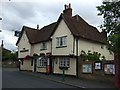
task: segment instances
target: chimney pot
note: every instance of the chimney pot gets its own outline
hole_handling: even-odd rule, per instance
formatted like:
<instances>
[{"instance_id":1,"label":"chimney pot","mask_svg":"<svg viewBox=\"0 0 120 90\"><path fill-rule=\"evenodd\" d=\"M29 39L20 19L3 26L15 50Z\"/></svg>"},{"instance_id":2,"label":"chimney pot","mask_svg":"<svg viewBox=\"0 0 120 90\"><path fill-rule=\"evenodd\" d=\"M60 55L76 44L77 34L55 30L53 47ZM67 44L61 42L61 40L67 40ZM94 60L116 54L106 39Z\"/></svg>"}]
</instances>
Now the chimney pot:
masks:
<instances>
[{"instance_id":1,"label":"chimney pot","mask_svg":"<svg viewBox=\"0 0 120 90\"><path fill-rule=\"evenodd\" d=\"M65 3L64 8L65 6L65 11L67 9L67 5Z\"/></svg>"},{"instance_id":2,"label":"chimney pot","mask_svg":"<svg viewBox=\"0 0 120 90\"><path fill-rule=\"evenodd\" d=\"M37 28L39 31L39 25L37 23Z\"/></svg>"},{"instance_id":3,"label":"chimney pot","mask_svg":"<svg viewBox=\"0 0 120 90\"><path fill-rule=\"evenodd\" d=\"M72 10L70 2L69 5L65 5L67 4L63 5L65 6L65 10L63 10L63 12L65 15L72 16Z\"/></svg>"},{"instance_id":4,"label":"chimney pot","mask_svg":"<svg viewBox=\"0 0 120 90\"><path fill-rule=\"evenodd\" d=\"M69 8L71 8L71 3L69 3Z\"/></svg>"}]
</instances>

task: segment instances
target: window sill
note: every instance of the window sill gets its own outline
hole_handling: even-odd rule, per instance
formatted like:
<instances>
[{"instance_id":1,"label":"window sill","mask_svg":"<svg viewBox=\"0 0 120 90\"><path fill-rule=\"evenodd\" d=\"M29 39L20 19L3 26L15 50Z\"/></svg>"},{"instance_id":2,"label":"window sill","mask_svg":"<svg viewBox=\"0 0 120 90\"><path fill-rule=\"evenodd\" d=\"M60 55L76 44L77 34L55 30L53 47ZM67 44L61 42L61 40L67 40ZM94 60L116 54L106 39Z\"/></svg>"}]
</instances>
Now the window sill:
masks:
<instances>
[{"instance_id":1,"label":"window sill","mask_svg":"<svg viewBox=\"0 0 120 90\"><path fill-rule=\"evenodd\" d=\"M68 46L58 46L60 47L55 47L58 48L63 48Z\"/></svg>"},{"instance_id":2,"label":"window sill","mask_svg":"<svg viewBox=\"0 0 120 90\"><path fill-rule=\"evenodd\" d=\"M37 66L37 68L46 68L46 66Z\"/></svg>"}]
</instances>

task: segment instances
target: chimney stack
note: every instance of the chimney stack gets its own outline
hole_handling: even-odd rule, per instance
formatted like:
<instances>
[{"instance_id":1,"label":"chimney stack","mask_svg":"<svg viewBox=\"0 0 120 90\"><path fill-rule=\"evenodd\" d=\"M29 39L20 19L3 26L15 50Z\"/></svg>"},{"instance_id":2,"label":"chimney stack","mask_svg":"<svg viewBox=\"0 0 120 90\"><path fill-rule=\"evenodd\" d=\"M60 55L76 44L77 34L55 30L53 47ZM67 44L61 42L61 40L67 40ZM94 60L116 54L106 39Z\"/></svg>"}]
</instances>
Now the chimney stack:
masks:
<instances>
[{"instance_id":1,"label":"chimney stack","mask_svg":"<svg viewBox=\"0 0 120 90\"><path fill-rule=\"evenodd\" d=\"M37 23L37 30L39 30L39 25Z\"/></svg>"},{"instance_id":2,"label":"chimney stack","mask_svg":"<svg viewBox=\"0 0 120 90\"><path fill-rule=\"evenodd\" d=\"M71 8L71 4L69 2L69 8Z\"/></svg>"},{"instance_id":3,"label":"chimney stack","mask_svg":"<svg viewBox=\"0 0 120 90\"><path fill-rule=\"evenodd\" d=\"M64 5L65 9L64 11L63 9L63 12L65 15L72 16L72 10L70 2L69 5L64 4L66 5Z\"/></svg>"},{"instance_id":4,"label":"chimney stack","mask_svg":"<svg viewBox=\"0 0 120 90\"><path fill-rule=\"evenodd\" d=\"M66 3L64 6L66 11L67 7L66 9L67 6Z\"/></svg>"}]
</instances>

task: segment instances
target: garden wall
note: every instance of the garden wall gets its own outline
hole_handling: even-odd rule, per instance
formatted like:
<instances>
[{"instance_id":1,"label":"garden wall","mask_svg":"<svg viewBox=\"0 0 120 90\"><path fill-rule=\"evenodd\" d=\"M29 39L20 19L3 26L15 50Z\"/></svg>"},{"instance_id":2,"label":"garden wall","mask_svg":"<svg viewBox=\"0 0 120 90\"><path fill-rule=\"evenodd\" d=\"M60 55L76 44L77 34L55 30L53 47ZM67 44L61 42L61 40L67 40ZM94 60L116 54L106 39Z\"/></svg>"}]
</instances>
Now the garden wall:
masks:
<instances>
[{"instance_id":1,"label":"garden wall","mask_svg":"<svg viewBox=\"0 0 120 90\"><path fill-rule=\"evenodd\" d=\"M79 61L78 69L80 71L78 72L79 74L78 73L79 78L83 78L88 79L97 80L109 83L114 84L114 73L115 75L114 66L114 62L112 61L106 60L102 60L104 61Z\"/></svg>"}]
</instances>

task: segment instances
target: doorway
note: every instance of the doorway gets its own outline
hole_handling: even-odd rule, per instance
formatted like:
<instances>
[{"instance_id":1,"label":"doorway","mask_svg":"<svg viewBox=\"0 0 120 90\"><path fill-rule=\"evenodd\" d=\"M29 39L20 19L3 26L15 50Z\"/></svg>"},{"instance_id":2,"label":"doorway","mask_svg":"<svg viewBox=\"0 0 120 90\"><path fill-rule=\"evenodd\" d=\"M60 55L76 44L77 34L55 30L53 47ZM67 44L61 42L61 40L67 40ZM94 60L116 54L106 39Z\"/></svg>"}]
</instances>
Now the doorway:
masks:
<instances>
[{"instance_id":1,"label":"doorway","mask_svg":"<svg viewBox=\"0 0 120 90\"><path fill-rule=\"evenodd\" d=\"M33 72L36 72L36 66L37 60L35 59L33 59Z\"/></svg>"}]
</instances>

